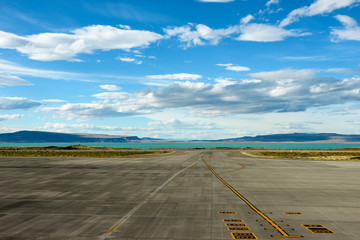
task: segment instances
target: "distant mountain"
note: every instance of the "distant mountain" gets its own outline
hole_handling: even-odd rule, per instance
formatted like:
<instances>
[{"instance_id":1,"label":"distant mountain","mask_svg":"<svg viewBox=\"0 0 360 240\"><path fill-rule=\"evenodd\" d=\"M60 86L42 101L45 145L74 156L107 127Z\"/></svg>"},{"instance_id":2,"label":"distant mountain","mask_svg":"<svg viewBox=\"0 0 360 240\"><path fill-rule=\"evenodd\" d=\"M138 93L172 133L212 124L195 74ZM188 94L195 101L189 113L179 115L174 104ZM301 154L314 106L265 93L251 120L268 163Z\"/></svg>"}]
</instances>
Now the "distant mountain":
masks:
<instances>
[{"instance_id":1,"label":"distant mountain","mask_svg":"<svg viewBox=\"0 0 360 240\"><path fill-rule=\"evenodd\" d=\"M83 142L81 143L90 142L121 142L140 141L141 139L136 136L116 136L108 135L86 134L78 134L56 133L52 132L32 131L18 131L20 132L0 134L0 142L15 143L32 143L55 142Z\"/></svg>"},{"instance_id":2,"label":"distant mountain","mask_svg":"<svg viewBox=\"0 0 360 240\"><path fill-rule=\"evenodd\" d=\"M316 141L339 142L360 142L360 135L347 135L331 133L317 133L313 134L305 133L295 133L291 134L282 134L262 135L251 137L247 136L239 138L222 139L218 141L227 141L236 142L292 142L312 142Z\"/></svg>"},{"instance_id":3,"label":"distant mountain","mask_svg":"<svg viewBox=\"0 0 360 240\"><path fill-rule=\"evenodd\" d=\"M0 142L7 143L49 143L53 142L78 143L105 142L175 142L155 138L140 138L136 136L122 136L98 134L76 134L35 131L20 131L13 133L8 133L0 134ZM190 142L204 141L205 142L320 142L318 141L327 142L360 142L360 135L347 135L331 133L320 133L316 134L302 133L295 133L291 134L283 134L261 135L253 137L247 136L238 138L234 138L215 140L194 140ZM178 142L182 141L175 141Z\"/></svg>"}]
</instances>

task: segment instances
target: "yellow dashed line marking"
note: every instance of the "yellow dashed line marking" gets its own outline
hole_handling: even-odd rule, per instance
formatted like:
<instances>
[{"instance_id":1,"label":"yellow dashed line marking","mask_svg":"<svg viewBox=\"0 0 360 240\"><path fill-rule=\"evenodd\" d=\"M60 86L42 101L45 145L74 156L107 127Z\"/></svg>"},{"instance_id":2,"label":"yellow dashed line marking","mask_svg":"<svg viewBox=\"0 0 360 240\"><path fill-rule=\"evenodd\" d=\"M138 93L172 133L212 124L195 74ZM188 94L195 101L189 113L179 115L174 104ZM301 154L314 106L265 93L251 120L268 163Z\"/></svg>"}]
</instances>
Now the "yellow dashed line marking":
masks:
<instances>
[{"instance_id":1,"label":"yellow dashed line marking","mask_svg":"<svg viewBox=\"0 0 360 240\"><path fill-rule=\"evenodd\" d=\"M234 223L227 223L224 225L229 226L243 227L247 225L246 224Z\"/></svg>"},{"instance_id":2,"label":"yellow dashed line marking","mask_svg":"<svg viewBox=\"0 0 360 240\"><path fill-rule=\"evenodd\" d=\"M231 233L232 237L235 239L258 239L254 233Z\"/></svg>"},{"instance_id":3,"label":"yellow dashed line marking","mask_svg":"<svg viewBox=\"0 0 360 240\"><path fill-rule=\"evenodd\" d=\"M230 231L250 231L250 228L248 227L228 227L226 228Z\"/></svg>"},{"instance_id":4,"label":"yellow dashed line marking","mask_svg":"<svg viewBox=\"0 0 360 240\"><path fill-rule=\"evenodd\" d=\"M322 225L306 225L302 224L302 226L303 226L307 229L313 233L320 234L334 234L336 233L332 231L326 227Z\"/></svg>"},{"instance_id":5,"label":"yellow dashed line marking","mask_svg":"<svg viewBox=\"0 0 360 240\"><path fill-rule=\"evenodd\" d=\"M285 215L303 215L303 213L299 212L284 212Z\"/></svg>"},{"instance_id":6,"label":"yellow dashed line marking","mask_svg":"<svg viewBox=\"0 0 360 240\"><path fill-rule=\"evenodd\" d=\"M243 222L243 220L241 219L223 219L224 222Z\"/></svg>"}]
</instances>

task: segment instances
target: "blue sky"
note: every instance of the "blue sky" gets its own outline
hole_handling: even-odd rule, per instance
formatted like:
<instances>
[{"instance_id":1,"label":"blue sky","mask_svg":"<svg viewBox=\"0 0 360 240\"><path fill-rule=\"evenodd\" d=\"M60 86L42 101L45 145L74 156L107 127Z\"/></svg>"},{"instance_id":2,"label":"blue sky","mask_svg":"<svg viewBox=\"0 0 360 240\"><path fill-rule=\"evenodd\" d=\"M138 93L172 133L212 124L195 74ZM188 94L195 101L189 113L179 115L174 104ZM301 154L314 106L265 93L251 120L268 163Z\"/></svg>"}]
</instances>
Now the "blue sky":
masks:
<instances>
[{"instance_id":1,"label":"blue sky","mask_svg":"<svg viewBox=\"0 0 360 240\"><path fill-rule=\"evenodd\" d=\"M0 2L0 114L0 132L12 132L20 130L31 130L86 133L97 133L178 139L215 139L264 134L302 132L332 132L350 134L360 134L360 0L303 0L299 1L281 0L161 0L95 1L76 0L72 1L4 0Z\"/></svg>"}]
</instances>

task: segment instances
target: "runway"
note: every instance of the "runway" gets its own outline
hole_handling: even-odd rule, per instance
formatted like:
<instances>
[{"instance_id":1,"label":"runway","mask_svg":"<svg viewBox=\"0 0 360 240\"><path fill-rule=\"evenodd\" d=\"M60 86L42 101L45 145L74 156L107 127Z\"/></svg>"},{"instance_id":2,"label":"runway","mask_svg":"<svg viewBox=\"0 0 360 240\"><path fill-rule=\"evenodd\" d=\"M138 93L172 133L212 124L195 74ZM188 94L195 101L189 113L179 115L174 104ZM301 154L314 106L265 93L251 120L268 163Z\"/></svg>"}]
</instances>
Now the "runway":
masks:
<instances>
[{"instance_id":1,"label":"runway","mask_svg":"<svg viewBox=\"0 0 360 240\"><path fill-rule=\"evenodd\" d=\"M360 185L360 162L307 161L253 158L243 155L231 155L233 151L221 150L194 150L190 151L179 151L173 154L153 157L109 159L83 158L0 158L0 239L22 240L27 239L73 239L77 240L98 239L144 240L201 239L223 240L228 239L284 239L335 240L360 239Z\"/></svg>"}]
</instances>

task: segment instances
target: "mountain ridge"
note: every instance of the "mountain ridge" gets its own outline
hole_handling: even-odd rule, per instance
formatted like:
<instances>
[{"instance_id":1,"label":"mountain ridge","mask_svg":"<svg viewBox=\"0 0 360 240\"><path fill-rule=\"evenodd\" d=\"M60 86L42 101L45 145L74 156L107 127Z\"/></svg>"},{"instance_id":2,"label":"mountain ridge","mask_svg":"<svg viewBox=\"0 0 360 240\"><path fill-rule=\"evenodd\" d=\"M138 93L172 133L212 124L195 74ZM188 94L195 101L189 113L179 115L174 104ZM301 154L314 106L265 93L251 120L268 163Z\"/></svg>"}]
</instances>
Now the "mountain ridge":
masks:
<instances>
[{"instance_id":1,"label":"mountain ridge","mask_svg":"<svg viewBox=\"0 0 360 240\"><path fill-rule=\"evenodd\" d=\"M69 133L46 132L42 131L27 131L25 130L12 133L6 133L0 134L0 142L5 143L24 143L67 142L72 143L79 142L77 143L104 142L201 142L275 142L337 142L345 143L360 142L360 135L351 135L332 133L299 133L281 134L259 135L254 137L248 136L233 138L213 140L203 140L181 141L176 141L145 137L140 139L138 136L113 135L99 134Z\"/></svg>"},{"instance_id":2,"label":"mountain ridge","mask_svg":"<svg viewBox=\"0 0 360 240\"><path fill-rule=\"evenodd\" d=\"M141 139L136 136L118 136L114 135L94 134L85 134L59 133L53 132L33 131L29 131L23 130L25 131L20 131L12 133L8 133L0 134L0 142L25 143L32 143L55 142L82 142L86 143L91 142L121 142L138 141Z\"/></svg>"}]
</instances>

